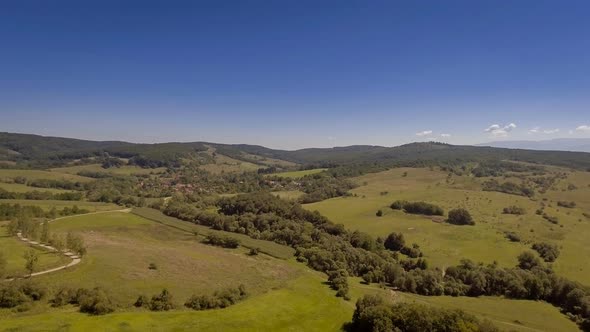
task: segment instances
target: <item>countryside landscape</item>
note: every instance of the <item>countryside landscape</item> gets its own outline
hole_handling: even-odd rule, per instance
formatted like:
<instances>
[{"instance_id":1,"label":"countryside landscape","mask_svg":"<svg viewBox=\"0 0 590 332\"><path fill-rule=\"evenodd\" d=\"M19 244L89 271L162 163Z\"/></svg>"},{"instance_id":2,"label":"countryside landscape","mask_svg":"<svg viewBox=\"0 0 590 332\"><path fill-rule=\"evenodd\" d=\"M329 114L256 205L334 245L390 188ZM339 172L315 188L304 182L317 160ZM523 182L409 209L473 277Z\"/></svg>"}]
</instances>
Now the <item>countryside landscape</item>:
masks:
<instances>
[{"instance_id":1,"label":"countryside landscape","mask_svg":"<svg viewBox=\"0 0 590 332\"><path fill-rule=\"evenodd\" d=\"M582 0L310 1L203 1L162 0L123 1L21 0L0 2L0 332L234 332L590 332L590 19L590 2Z\"/></svg>"}]
</instances>

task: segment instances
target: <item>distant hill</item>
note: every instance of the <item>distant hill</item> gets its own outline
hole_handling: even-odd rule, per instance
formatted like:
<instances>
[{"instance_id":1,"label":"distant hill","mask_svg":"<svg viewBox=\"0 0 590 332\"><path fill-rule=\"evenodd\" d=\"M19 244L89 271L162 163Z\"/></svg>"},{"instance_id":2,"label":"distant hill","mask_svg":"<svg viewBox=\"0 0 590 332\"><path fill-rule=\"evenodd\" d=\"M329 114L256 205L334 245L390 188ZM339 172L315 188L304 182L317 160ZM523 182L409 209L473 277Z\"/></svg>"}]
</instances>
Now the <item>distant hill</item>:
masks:
<instances>
[{"instance_id":1,"label":"distant hill","mask_svg":"<svg viewBox=\"0 0 590 332\"><path fill-rule=\"evenodd\" d=\"M204 142L141 144L113 141L94 141L23 134L0 133L0 160L13 161L22 166L37 168L56 167L81 158L95 158L105 160L111 157L126 158L132 164L143 167L178 166L182 160L190 159L213 147L219 153L240 160L254 162L251 155L288 161L303 165L319 167L329 167L359 165L369 166L378 168L400 166L456 166L468 162L500 160L510 160L570 167L586 170L590 168L590 153L555 151L538 151L523 149L512 149L478 146L462 146L433 142L413 143L395 147L361 145L329 148L311 148L292 151L272 149L261 146L241 144L221 144Z\"/></svg>"},{"instance_id":2,"label":"distant hill","mask_svg":"<svg viewBox=\"0 0 590 332\"><path fill-rule=\"evenodd\" d=\"M480 144L476 146L488 146L502 148L504 148L538 150L557 151L567 151L590 152L590 138L562 138L558 139L537 141L522 140L518 141L498 141Z\"/></svg>"}]
</instances>

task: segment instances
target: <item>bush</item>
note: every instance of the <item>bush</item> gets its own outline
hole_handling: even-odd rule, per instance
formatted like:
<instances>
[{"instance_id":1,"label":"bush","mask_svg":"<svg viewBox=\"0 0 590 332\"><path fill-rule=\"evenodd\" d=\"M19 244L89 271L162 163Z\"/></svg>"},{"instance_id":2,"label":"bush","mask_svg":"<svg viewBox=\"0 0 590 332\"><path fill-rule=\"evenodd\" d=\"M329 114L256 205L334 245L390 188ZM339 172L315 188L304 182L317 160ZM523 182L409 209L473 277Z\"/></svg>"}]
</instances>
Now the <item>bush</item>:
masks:
<instances>
[{"instance_id":1,"label":"bush","mask_svg":"<svg viewBox=\"0 0 590 332\"><path fill-rule=\"evenodd\" d=\"M458 208L450 211L447 219L446 222L456 225L474 225L475 223L472 218L469 212L466 210L462 208Z\"/></svg>"},{"instance_id":2,"label":"bush","mask_svg":"<svg viewBox=\"0 0 590 332\"><path fill-rule=\"evenodd\" d=\"M195 310L203 310L220 308L224 308L234 304L245 298L247 295L246 288L242 285L240 285L236 288L228 288L223 290L217 291L212 295L193 295L184 303L185 307Z\"/></svg>"},{"instance_id":3,"label":"bush","mask_svg":"<svg viewBox=\"0 0 590 332\"><path fill-rule=\"evenodd\" d=\"M113 312L115 309L115 307L111 300L104 290L99 288L95 288L89 292L84 292L78 299L80 306L80 312L88 313L95 315L102 315Z\"/></svg>"},{"instance_id":4,"label":"bush","mask_svg":"<svg viewBox=\"0 0 590 332\"><path fill-rule=\"evenodd\" d=\"M383 216L383 214L382 210L378 210L376 213L376 216L379 217Z\"/></svg>"},{"instance_id":5,"label":"bush","mask_svg":"<svg viewBox=\"0 0 590 332\"><path fill-rule=\"evenodd\" d=\"M433 204L428 203L424 202L409 202L405 204L403 208L406 213L414 214L433 215L437 215L441 216L444 215L444 210L440 207Z\"/></svg>"},{"instance_id":6,"label":"bush","mask_svg":"<svg viewBox=\"0 0 590 332\"><path fill-rule=\"evenodd\" d=\"M216 246L218 246L226 248L230 248L234 249L239 247L240 242L236 239L231 237L219 236L214 234L210 234L205 238L204 243Z\"/></svg>"},{"instance_id":7,"label":"bush","mask_svg":"<svg viewBox=\"0 0 590 332\"><path fill-rule=\"evenodd\" d=\"M524 208L513 205L503 209L503 213L505 214L522 215L526 214L526 210Z\"/></svg>"},{"instance_id":8,"label":"bush","mask_svg":"<svg viewBox=\"0 0 590 332\"><path fill-rule=\"evenodd\" d=\"M0 285L0 308L13 308L34 301L39 301L45 296L46 292L45 288L37 283L30 280L17 280L9 283Z\"/></svg>"},{"instance_id":9,"label":"bush","mask_svg":"<svg viewBox=\"0 0 590 332\"><path fill-rule=\"evenodd\" d=\"M152 263L149 264L148 269L153 270L157 270L158 268L156 264L152 262Z\"/></svg>"},{"instance_id":10,"label":"bush","mask_svg":"<svg viewBox=\"0 0 590 332\"><path fill-rule=\"evenodd\" d=\"M538 252L541 257L542 258L543 258L545 262L554 262L557 258L559 256L560 252L557 246L554 244L542 242L543 243L537 243L533 244L532 249Z\"/></svg>"},{"instance_id":11,"label":"bush","mask_svg":"<svg viewBox=\"0 0 590 332\"><path fill-rule=\"evenodd\" d=\"M400 251L405 245L405 240L403 234L401 233L391 232L385 240L384 243L384 247L389 250L394 251Z\"/></svg>"},{"instance_id":12,"label":"bush","mask_svg":"<svg viewBox=\"0 0 590 332\"><path fill-rule=\"evenodd\" d=\"M407 201L398 200L394 202L390 205L391 210L392 209L397 210L402 210L404 206L404 205L408 203Z\"/></svg>"},{"instance_id":13,"label":"bush","mask_svg":"<svg viewBox=\"0 0 590 332\"><path fill-rule=\"evenodd\" d=\"M513 232L507 232L506 234L506 238L507 238L512 242L520 242L521 240L520 236L517 234Z\"/></svg>"},{"instance_id":14,"label":"bush","mask_svg":"<svg viewBox=\"0 0 590 332\"><path fill-rule=\"evenodd\" d=\"M144 295L140 295L137 299L134 304L134 306L138 308L149 307L149 301L148 297Z\"/></svg>"},{"instance_id":15,"label":"bush","mask_svg":"<svg viewBox=\"0 0 590 332\"><path fill-rule=\"evenodd\" d=\"M566 208L574 208L576 207L576 203L573 201L558 201L557 204L558 206Z\"/></svg>"},{"instance_id":16,"label":"bush","mask_svg":"<svg viewBox=\"0 0 590 332\"><path fill-rule=\"evenodd\" d=\"M173 301L173 296L169 293L167 289L163 289L161 293L152 297L150 301L149 306L150 310L155 311L167 311L175 308Z\"/></svg>"},{"instance_id":17,"label":"bush","mask_svg":"<svg viewBox=\"0 0 590 332\"><path fill-rule=\"evenodd\" d=\"M249 252L250 257L251 256L255 256L259 254L259 248L251 248Z\"/></svg>"}]
</instances>

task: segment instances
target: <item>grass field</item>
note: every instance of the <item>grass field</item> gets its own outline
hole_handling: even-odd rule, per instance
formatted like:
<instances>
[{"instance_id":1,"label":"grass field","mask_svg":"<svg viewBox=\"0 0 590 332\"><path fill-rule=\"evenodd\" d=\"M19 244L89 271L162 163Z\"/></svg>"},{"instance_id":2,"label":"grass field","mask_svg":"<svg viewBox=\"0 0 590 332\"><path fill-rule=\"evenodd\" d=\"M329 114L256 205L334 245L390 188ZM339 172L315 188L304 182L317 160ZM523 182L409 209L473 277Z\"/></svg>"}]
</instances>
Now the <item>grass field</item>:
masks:
<instances>
[{"instance_id":1,"label":"grass field","mask_svg":"<svg viewBox=\"0 0 590 332\"><path fill-rule=\"evenodd\" d=\"M93 181L93 178L84 177L72 174L63 173L47 171L37 170L29 170L7 169L0 169L0 179L5 178L13 179L16 177L21 176L26 178L30 180L45 179L60 180L67 180L77 182L84 182Z\"/></svg>"},{"instance_id":2,"label":"grass field","mask_svg":"<svg viewBox=\"0 0 590 332\"><path fill-rule=\"evenodd\" d=\"M314 169L298 171L294 171L277 173L273 173L272 176L276 176L288 178L301 178L307 175L317 174L326 170L326 168L317 168L319 169Z\"/></svg>"},{"instance_id":3,"label":"grass field","mask_svg":"<svg viewBox=\"0 0 590 332\"><path fill-rule=\"evenodd\" d=\"M46 251L33 246L28 245L7 233L7 222L0 222L0 250L6 259L7 261L7 277L24 276L27 272L25 268L25 260L23 257L24 253L32 248L38 252L39 256L39 262L35 271L39 271L63 265L69 263L70 259L58 254Z\"/></svg>"},{"instance_id":4,"label":"grass field","mask_svg":"<svg viewBox=\"0 0 590 332\"><path fill-rule=\"evenodd\" d=\"M157 210L148 208L136 208L131 212L142 217L190 234L199 233L199 238L203 239L207 234L213 234L232 237L239 240L241 245L247 248L257 248L262 252L276 258L287 259L293 258L295 251L293 248L275 243L275 242L254 239L246 235L242 234L215 230L205 226L195 224L164 215L163 213Z\"/></svg>"},{"instance_id":5,"label":"grass field","mask_svg":"<svg viewBox=\"0 0 590 332\"><path fill-rule=\"evenodd\" d=\"M66 167L58 168L51 169L52 172L70 174L76 174L81 171L87 171L94 172L107 173L117 175L149 174L156 174L161 173L166 171L166 167L154 168L143 168L136 166L128 166L114 167L105 169L99 164L90 164L88 165L83 165Z\"/></svg>"},{"instance_id":6,"label":"grass field","mask_svg":"<svg viewBox=\"0 0 590 332\"><path fill-rule=\"evenodd\" d=\"M278 191L272 192L272 194L282 199L291 200L296 200L300 197L305 194L304 192L296 190L286 190L284 191Z\"/></svg>"},{"instance_id":7,"label":"grass field","mask_svg":"<svg viewBox=\"0 0 590 332\"><path fill-rule=\"evenodd\" d=\"M24 184L10 183L6 183L0 182L0 188L10 192L15 192L19 193L35 191L58 193L71 192L68 190L57 189L51 188L40 188L28 186Z\"/></svg>"},{"instance_id":8,"label":"grass field","mask_svg":"<svg viewBox=\"0 0 590 332\"><path fill-rule=\"evenodd\" d=\"M547 241L556 243L562 247L562 254L553 265L557 273L590 285L590 266L583 261L590 255L590 247L585 239L590 238L590 220L582 216L588 203L587 185L590 181L590 173L573 173L580 189L569 192L547 192L547 204L552 206L545 209L548 214L560 217L560 225L553 225L534 213L544 196L538 195L536 202L525 197L493 192L480 191L480 179L454 176L447 182L447 173L434 170L401 168L359 177L354 180L360 185L351 191L355 196L331 199L305 206L311 210L318 210L335 222L342 223L348 228L361 230L376 236L384 236L393 231L402 232L406 238L406 242L419 244L429 262L435 266L444 267L458 263L463 258L490 263L496 261L503 266L515 266L517 254L527 249L536 241ZM472 213L476 222L476 226L457 226L435 222L426 217L406 214L389 208L390 203L399 199L414 201L425 201L439 205L447 211L456 207L464 207ZM572 209L556 208L555 200L563 194L571 195L571 199L580 203L581 208ZM519 216L502 214L502 209L510 205L522 206L529 212L525 215ZM505 231L517 232L524 241L517 243L508 241L505 237ZM385 213L382 218L374 214L380 209Z\"/></svg>"},{"instance_id":9,"label":"grass field","mask_svg":"<svg viewBox=\"0 0 590 332\"><path fill-rule=\"evenodd\" d=\"M242 302L224 309L195 312L187 310L157 313L144 311L135 311L111 314L106 316L91 316L67 310L53 310L47 313L31 316L11 314L3 318L0 331L128 331L331 331L339 331L344 323L351 320L354 304L335 297L330 289L323 283L324 279L322 275L309 271L304 271L280 288L261 294L251 296ZM296 265L295 270L301 270L302 266Z\"/></svg>"},{"instance_id":10,"label":"grass field","mask_svg":"<svg viewBox=\"0 0 590 332\"><path fill-rule=\"evenodd\" d=\"M83 235L89 252L78 266L59 273L38 277L39 281L57 288L64 285L70 285L76 287L91 287L100 286L110 291L118 304L124 307L130 306L140 294L152 295L167 287L180 305L194 293L210 293L217 289L244 284L252 294L261 294L271 289L283 286L287 281L301 274L301 270L288 262L265 255L249 256L247 248L225 249L202 244L200 238L188 232L152 221L130 213L113 212L90 215L75 216L57 220L51 224L51 231L64 234L69 231ZM157 265L157 270L147 269L151 262Z\"/></svg>"},{"instance_id":11,"label":"grass field","mask_svg":"<svg viewBox=\"0 0 590 332\"><path fill-rule=\"evenodd\" d=\"M121 207L115 204L98 202L78 201L47 200L29 200L7 199L0 199L0 203L15 204L34 206L38 206L45 210L49 211L54 207L57 209L62 209L65 207L72 207L75 205L81 209L85 209L91 212L104 211L114 210L121 209Z\"/></svg>"},{"instance_id":12,"label":"grass field","mask_svg":"<svg viewBox=\"0 0 590 332\"><path fill-rule=\"evenodd\" d=\"M214 150L210 150L209 153L213 156L214 163L199 166L199 168L207 171L214 174L228 173L251 172L256 171L264 166L262 166L248 162L231 158L227 156L217 153L213 155Z\"/></svg>"}]
</instances>

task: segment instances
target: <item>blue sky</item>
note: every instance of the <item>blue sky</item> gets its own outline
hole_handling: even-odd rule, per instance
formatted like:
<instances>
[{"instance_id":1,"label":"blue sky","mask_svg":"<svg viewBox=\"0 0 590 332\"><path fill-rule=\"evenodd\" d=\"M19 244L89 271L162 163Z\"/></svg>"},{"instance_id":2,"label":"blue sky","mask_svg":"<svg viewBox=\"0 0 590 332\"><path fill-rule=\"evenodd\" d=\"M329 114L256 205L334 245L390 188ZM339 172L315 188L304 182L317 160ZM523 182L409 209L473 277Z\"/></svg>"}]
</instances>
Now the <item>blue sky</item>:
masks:
<instances>
[{"instance_id":1,"label":"blue sky","mask_svg":"<svg viewBox=\"0 0 590 332\"><path fill-rule=\"evenodd\" d=\"M286 149L367 144L392 146L408 142L433 139L458 144L472 144L501 139L546 139L560 137L590 137L590 1L581 1L345 1L31 1L0 2L0 131L19 132L102 140L113 139L137 142L202 141L257 144Z\"/></svg>"}]
</instances>

